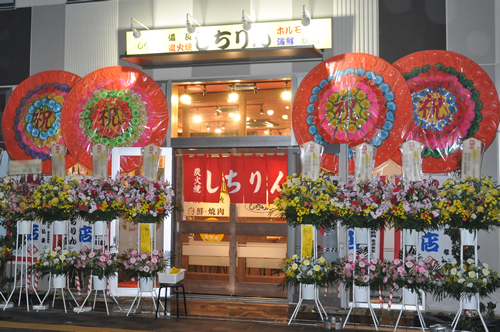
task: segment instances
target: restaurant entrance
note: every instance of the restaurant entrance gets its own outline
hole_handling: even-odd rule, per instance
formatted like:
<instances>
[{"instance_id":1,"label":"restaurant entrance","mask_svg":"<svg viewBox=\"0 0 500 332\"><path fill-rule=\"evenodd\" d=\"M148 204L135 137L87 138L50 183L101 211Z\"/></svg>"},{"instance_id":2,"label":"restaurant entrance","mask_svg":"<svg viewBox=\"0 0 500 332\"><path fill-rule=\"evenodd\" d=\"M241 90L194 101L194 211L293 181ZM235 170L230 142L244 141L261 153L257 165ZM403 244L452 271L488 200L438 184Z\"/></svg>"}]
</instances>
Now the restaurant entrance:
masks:
<instances>
[{"instance_id":1,"label":"restaurant entrance","mask_svg":"<svg viewBox=\"0 0 500 332\"><path fill-rule=\"evenodd\" d=\"M287 156L282 150L275 148L234 148L232 149L176 149L175 154L175 184L177 201L182 197L183 212L177 215L174 236L174 247L175 265L186 269L185 283L190 292L198 294L248 296L286 298L286 292L279 286L283 279L283 273L280 269L281 261L287 257L287 222L269 214L272 206L265 204L232 203L227 188L223 182L219 203L192 202L183 200L188 189L184 187L184 177L192 175L185 172L185 160L195 155L209 155L224 158L231 156L243 156L247 155L260 156L276 155Z\"/></svg>"}]
</instances>

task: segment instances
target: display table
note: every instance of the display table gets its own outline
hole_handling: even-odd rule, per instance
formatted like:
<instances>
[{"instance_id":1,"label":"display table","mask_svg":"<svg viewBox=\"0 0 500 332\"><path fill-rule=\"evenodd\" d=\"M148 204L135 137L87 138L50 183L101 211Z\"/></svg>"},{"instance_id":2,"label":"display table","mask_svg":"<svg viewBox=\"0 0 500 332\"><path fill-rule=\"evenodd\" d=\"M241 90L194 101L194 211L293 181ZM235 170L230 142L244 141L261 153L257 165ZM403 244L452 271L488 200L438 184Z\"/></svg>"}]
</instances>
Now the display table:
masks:
<instances>
[{"instance_id":1,"label":"display table","mask_svg":"<svg viewBox=\"0 0 500 332\"><path fill-rule=\"evenodd\" d=\"M157 301L155 319L158 317L158 311L160 303L161 291L164 287L165 291L164 304L164 315L166 315L167 307L167 292L168 288L175 289L176 296L177 312L177 320L179 320L179 288L182 288L182 292L183 296L185 312L185 316L187 319L187 307L186 303L184 283L183 280L180 281L174 284L168 283L161 283L159 284L158 293L158 297Z\"/></svg>"}]
</instances>

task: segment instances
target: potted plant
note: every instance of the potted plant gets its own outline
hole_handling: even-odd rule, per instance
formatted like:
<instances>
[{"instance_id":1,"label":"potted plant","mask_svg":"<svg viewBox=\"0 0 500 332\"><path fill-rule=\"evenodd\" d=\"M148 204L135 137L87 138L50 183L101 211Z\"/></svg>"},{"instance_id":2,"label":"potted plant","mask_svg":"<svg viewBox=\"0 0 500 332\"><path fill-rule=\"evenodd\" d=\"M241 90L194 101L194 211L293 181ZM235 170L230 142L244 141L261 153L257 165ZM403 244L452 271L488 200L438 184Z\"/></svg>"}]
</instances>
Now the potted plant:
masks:
<instances>
[{"instance_id":1,"label":"potted plant","mask_svg":"<svg viewBox=\"0 0 500 332\"><path fill-rule=\"evenodd\" d=\"M378 230L384 227L389 218L388 214L392 203L386 198L391 197L391 190L387 183L378 176L371 180L355 180L352 178L345 183L339 183L337 194L338 200L343 203L343 207L338 209L334 216L341 221L342 225L347 228L368 228Z\"/></svg>"},{"instance_id":2,"label":"potted plant","mask_svg":"<svg viewBox=\"0 0 500 332\"><path fill-rule=\"evenodd\" d=\"M115 277L120 267L117 253L112 253L107 249L106 249L99 246L92 250L86 247L80 251L80 255L75 264L75 268L79 271L82 272L84 277L93 276L93 290L104 290L106 287L108 277L109 278Z\"/></svg>"},{"instance_id":3,"label":"potted plant","mask_svg":"<svg viewBox=\"0 0 500 332\"><path fill-rule=\"evenodd\" d=\"M369 300L369 291L372 286L376 288L384 286L388 280L386 263L378 258L373 258L369 259L367 255L363 253L358 253L355 255L351 254L343 258L335 264L335 266L332 272L336 275L337 280L346 287L354 286L353 293L354 301L367 303Z\"/></svg>"},{"instance_id":4,"label":"potted plant","mask_svg":"<svg viewBox=\"0 0 500 332\"><path fill-rule=\"evenodd\" d=\"M140 252L136 250L130 250L121 257L125 271L128 274L133 278L137 277L139 278L140 286L142 291L152 291L153 279L156 278L159 272L163 271L169 265L170 257L165 256L162 251L154 250L150 253Z\"/></svg>"},{"instance_id":5,"label":"potted plant","mask_svg":"<svg viewBox=\"0 0 500 332\"><path fill-rule=\"evenodd\" d=\"M278 197L273 201L274 209L270 212L273 216L276 212L280 218L286 219L288 224L292 226L298 226L304 224L308 224L312 225L318 229L321 227L328 229L335 227L333 216L338 206L342 206L336 195L337 188L331 180L327 177L320 177L315 180L300 175L295 174L288 176L286 182L282 184L282 191Z\"/></svg>"},{"instance_id":6,"label":"potted plant","mask_svg":"<svg viewBox=\"0 0 500 332\"><path fill-rule=\"evenodd\" d=\"M163 222L164 218L170 215L175 206L173 202L174 191L168 182L162 181L151 181L142 176L130 176L121 178L121 185L123 188L123 210L128 220L135 223L154 223L159 224Z\"/></svg>"},{"instance_id":7,"label":"potted plant","mask_svg":"<svg viewBox=\"0 0 500 332\"><path fill-rule=\"evenodd\" d=\"M70 193L81 183L74 177L62 177L52 176L39 186L36 189L33 194L34 203L34 207L36 218L42 221L52 223L54 228L53 234L64 234L65 221L73 219L76 215L75 211L75 203L73 195Z\"/></svg>"},{"instance_id":8,"label":"potted plant","mask_svg":"<svg viewBox=\"0 0 500 332\"><path fill-rule=\"evenodd\" d=\"M469 179L452 178L445 181L442 186L440 195L444 199L438 203L440 221L452 228L469 230L469 232L474 233L478 230L488 230L493 227L500 225L500 221L498 217L500 213L500 192L497 185L488 177L483 176L480 178Z\"/></svg>"},{"instance_id":9,"label":"potted plant","mask_svg":"<svg viewBox=\"0 0 500 332\"><path fill-rule=\"evenodd\" d=\"M438 219L439 214L438 203L442 200L439 189L438 182L432 179L420 181L410 181L400 176L398 176L390 181L391 191L391 197L387 197L391 203L389 216L393 227L403 229L414 230L418 232L429 230L436 230L442 226L442 220Z\"/></svg>"},{"instance_id":10,"label":"potted plant","mask_svg":"<svg viewBox=\"0 0 500 332\"><path fill-rule=\"evenodd\" d=\"M35 271L43 276L44 275L51 275L53 282L53 288L64 288L66 283L66 277L74 272L76 262L78 258L78 252L75 251L71 252L60 247L56 247L53 251L48 248L39 255L34 266Z\"/></svg>"},{"instance_id":11,"label":"potted plant","mask_svg":"<svg viewBox=\"0 0 500 332\"><path fill-rule=\"evenodd\" d=\"M293 255L293 256L285 260L282 269L285 273L285 283L292 285L300 285L302 294L304 299L314 299L314 294L316 290L317 286L325 285L328 281L328 274L332 268L332 264L327 262L322 255L320 258L312 257L301 257L297 255Z\"/></svg>"},{"instance_id":12,"label":"potted plant","mask_svg":"<svg viewBox=\"0 0 500 332\"><path fill-rule=\"evenodd\" d=\"M488 264L480 262L476 263L474 259L470 258L460 264L456 259L449 262L443 262L440 273L442 277L441 281L434 290L435 294L438 298L445 296L464 301L470 301L476 294L480 297L487 296L500 287L500 280L497 272L489 268Z\"/></svg>"},{"instance_id":13,"label":"potted plant","mask_svg":"<svg viewBox=\"0 0 500 332\"><path fill-rule=\"evenodd\" d=\"M87 177L81 180L81 184L72 191L75 203L75 209L82 219L86 220L90 223L94 225L94 235L104 235L104 227L108 221L118 218L122 212L123 204L122 200L123 192L123 188L120 181L110 178L106 178L98 179L94 177Z\"/></svg>"}]
</instances>

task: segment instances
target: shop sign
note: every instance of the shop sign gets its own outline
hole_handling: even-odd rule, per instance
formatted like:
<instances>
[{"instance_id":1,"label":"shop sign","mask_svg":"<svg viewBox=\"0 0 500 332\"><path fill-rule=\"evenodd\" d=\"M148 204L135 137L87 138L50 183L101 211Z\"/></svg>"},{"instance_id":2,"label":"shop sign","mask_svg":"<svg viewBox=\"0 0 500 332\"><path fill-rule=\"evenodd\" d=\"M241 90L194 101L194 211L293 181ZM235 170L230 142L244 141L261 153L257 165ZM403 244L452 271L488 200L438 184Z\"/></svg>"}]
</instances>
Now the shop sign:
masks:
<instances>
[{"instance_id":1,"label":"shop sign","mask_svg":"<svg viewBox=\"0 0 500 332\"><path fill-rule=\"evenodd\" d=\"M232 203L254 203L261 204L272 203L281 191L281 185L286 181L288 164L286 155L265 155L261 156L253 155L231 155L227 157L206 155L200 156L185 156L183 169L184 175L184 202L219 202L223 185L227 188L227 192Z\"/></svg>"},{"instance_id":2,"label":"shop sign","mask_svg":"<svg viewBox=\"0 0 500 332\"><path fill-rule=\"evenodd\" d=\"M312 19L309 26L303 26L300 20L279 22L253 23L249 31L245 31L240 24L196 27L196 31L192 34L188 33L186 27L171 29L141 30L141 38L135 39L131 30L126 32L126 49L127 55L138 55L206 51L236 50L243 49L287 47L313 45L318 49L332 48L332 25L331 18L324 19Z\"/></svg>"}]
</instances>

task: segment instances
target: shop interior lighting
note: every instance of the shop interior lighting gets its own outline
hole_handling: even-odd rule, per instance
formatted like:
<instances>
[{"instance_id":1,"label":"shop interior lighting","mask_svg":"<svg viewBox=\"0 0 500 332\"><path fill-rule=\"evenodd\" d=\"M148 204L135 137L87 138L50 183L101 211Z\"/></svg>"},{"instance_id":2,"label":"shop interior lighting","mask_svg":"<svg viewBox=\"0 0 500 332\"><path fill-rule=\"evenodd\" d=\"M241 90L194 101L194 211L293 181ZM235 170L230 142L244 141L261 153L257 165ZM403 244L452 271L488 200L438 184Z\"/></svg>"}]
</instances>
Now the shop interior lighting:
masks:
<instances>
[{"instance_id":1,"label":"shop interior lighting","mask_svg":"<svg viewBox=\"0 0 500 332\"><path fill-rule=\"evenodd\" d=\"M216 108L216 115L219 116L220 116L220 115L222 111L217 105Z\"/></svg>"},{"instance_id":2,"label":"shop interior lighting","mask_svg":"<svg viewBox=\"0 0 500 332\"><path fill-rule=\"evenodd\" d=\"M291 98L291 92L288 90L287 85L288 82L285 82L285 89L282 93L281 96L283 100L290 100Z\"/></svg>"},{"instance_id":3,"label":"shop interior lighting","mask_svg":"<svg viewBox=\"0 0 500 332\"><path fill-rule=\"evenodd\" d=\"M206 126L206 130L209 131L210 131L210 123L207 123Z\"/></svg>"},{"instance_id":4,"label":"shop interior lighting","mask_svg":"<svg viewBox=\"0 0 500 332\"><path fill-rule=\"evenodd\" d=\"M195 22L201 29L201 26L195 18L194 20L194 17L188 13L187 12L186 19L186 24L188 33L193 34L195 32L196 28L197 27L193 26L189 20L189 17L191 17L192 21Z\"/></svg>"},{"instance_id":5,"label":"shop interior lighting","mask_svg":"<svg viewBox=\"0 0 500 332\"><path fill-rule=\"evenodd\" d=\"M303 5L303 11L302 18L301 22L303 26L308 26L310 24L311 18L311 17L305 5Z\"/></svg>"},{"instance_id":6,"label":"shop interior lighting","mask_svg":"<svg viewBox=\"0 0 500 332\"><path fill-rule=\"evenodd\" d=\"M254 24L255 22L249 14L244 10L242 10L242 26L245 31L249 31L251 28L251 23L247 21L246 17L248 17Z\"/></svg>"},{"instance_id":7,"label":"shop interior lighting","mask_svg":"<svg viewBox=\"0 0 500 332\"><path fill-rule=\"evenodd\" d=\"M206 85L202 86L204 87L203 90L203 96L207 96L207 94Z\"/></svg>"},{"instance_id":8,"label":"shop interior lighting","mask_svg":"<svg viewBox=\"0 0 500 332\"><path fill-rule=\"evenodd\" d=\"M228 113L228 115L230 118L234 118L235 114L233 112L229 112L231 113Z\"/></svg>"},{"instance_id":9,"label":"shop interior lighting","mask_svg":"<svg viewBox=\"0 0 500 332\"><path fill-rule=\"evenodd\" d=\"M215 133L219 134L220 132L221 134L221 129L219 127L219 123L217 123L217 128L215 129Z\"/></svg>"},{"instance_id":10,"label":"shop interior lighting","mask_svg":"<svg viewBox=\"0 0 500 332\"><path fill-rule=\"evenodd\" d=\"M194 115L193 119L194 123L200 123L202 122L202 118L199 114L198 111L198 107L196 110L196 115Z\"/></svg>"},{"instance_id":11,"label":"shop interior lighting","mask_svg":"<svg viewBox=\"0 0 500 332\"><path fill-rule=\"evenodd\" d=\"M238 113L237 112L234 116L234 120L236 121L240 121L241 119L241 115Z\"/></svg>"},{"instance_id":12,"label":"shop interior lighting","mask_svg":"<svg viewBox=\"0 0 500 332\"><path fill-rule=\"evenodd\" d=\"M131 29L133 33L133 37L137 39L141 37L141 32L134 27L133 23L134 21L139 24L146 29L149 30L149 28L134 18L132 16L131 21Z\"/></svg>"},{"instance_id":13,"label":"shop interior lighting","mask_svg":"<svg viewBox=\"0 0 500 332\"><path fill-rule=\"evenodd\" d=\"M225 130L225 122L223 122L222 125L221 129L224 130Z\"/></svg>"},{"instance_id":14,"label":"shop interior lighting","mask_svg":"<svg viewBox=\"0 0 500 332\"><path fill-rule=\"evenodd\" d=\"M254 89L253 87L254 93L254 94L258 94L258 89L257 84L254 84Z\"/></svg>"},{"instance_id":15,"label":"shop interior lighting","mask_svg":"<svg viewBox=\"0 0 500 332\"><path fill-rule=\"evenodd\" d=\"M188 105L192 104L191 103L191 97L188 95L187 90L187 86L184 86L184 91L183 95L181 95L180 99L181 103Z\"/></svg>"},{"instance_id":16,"label":"shop interior lighting","mask_svg":"<svg viewBox=\"0 0 500 332\"><path fill-rule=\"evenodd\" d=\"M267 110L267 112L268 115L273 115L274 113L275 112L271 109Z\"/></svg>"},{"instance_id":17,"label":"shop interior lighting","mask_svg":"<svg viewBox=\"0 0 500 332\"><path fill-rule=\"evenodd\" d=\"M263 106L261 103L260 108L260 112L259 112L262 116L264 113L262 106Z\"/></svg>"},{"instance_id":18,"label":"shop interior lighting","mask_svg":"<svg viewBox=\"0 0 500 332\"><path fill-rule=\"evenodd\" d=\"M231 92L228 99L228 102L235 102L237 101L239 97L237 93L234 90L234 84L231 89Z\"/></svg>"}]
</instances>

